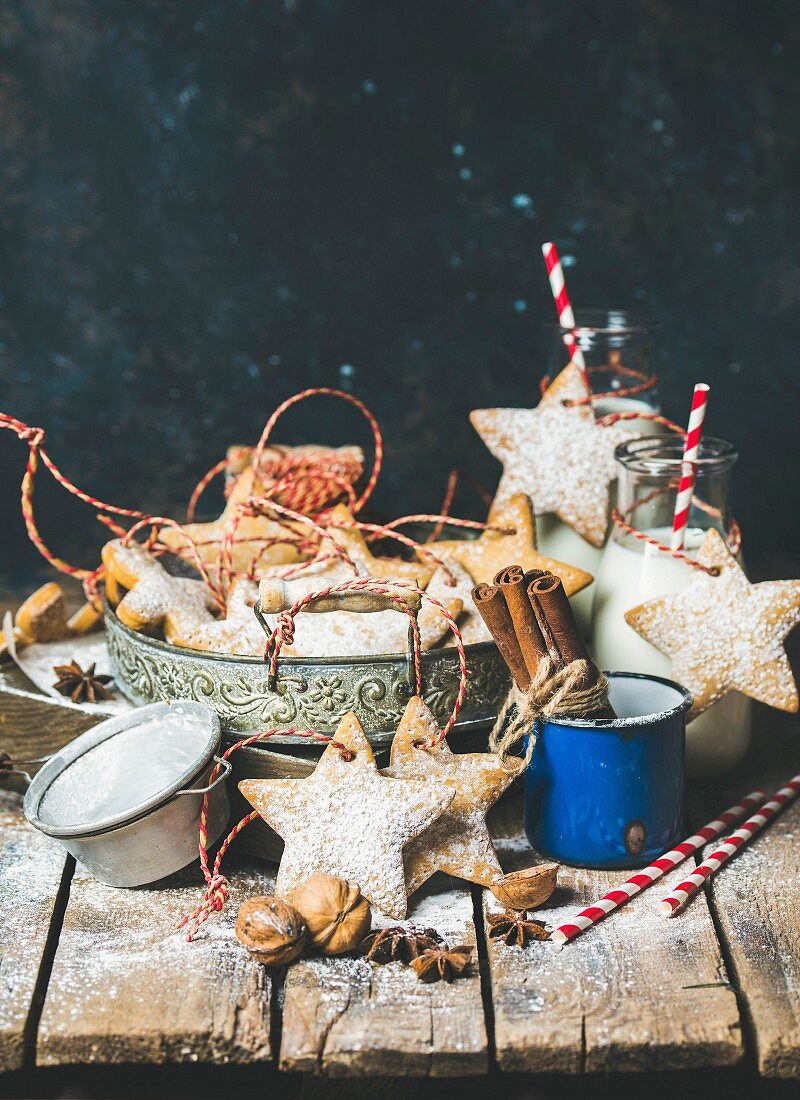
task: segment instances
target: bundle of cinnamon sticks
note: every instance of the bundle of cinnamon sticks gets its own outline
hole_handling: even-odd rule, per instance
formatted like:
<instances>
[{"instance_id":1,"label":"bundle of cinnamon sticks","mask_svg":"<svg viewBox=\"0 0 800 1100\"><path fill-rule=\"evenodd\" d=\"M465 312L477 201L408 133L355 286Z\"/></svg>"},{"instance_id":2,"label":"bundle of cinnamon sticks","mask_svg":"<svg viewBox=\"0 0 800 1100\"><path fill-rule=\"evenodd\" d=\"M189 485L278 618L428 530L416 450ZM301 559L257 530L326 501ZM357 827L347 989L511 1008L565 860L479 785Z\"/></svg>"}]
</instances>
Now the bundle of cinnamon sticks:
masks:
<instances>
[{"instance_id":1,"label":"bundle of cinnamon sticks","mask_svg":"<svg viewBox=\"0 0 800 1100\"><path fill-rule=\"evenodd\" d=\"M600 674L589 655L561 580L558 576L543 570L524 571L520 565L509 565L496 575L493 584L479 584L472 591L473 600L512 675L517 688L523 693L527 691L544 658L549 658L554 669L562 669L576 661L587 661L586 688L599 679ZM607 700L591 717L610 719L617 717Z\"/></svg>"}]
</instances>

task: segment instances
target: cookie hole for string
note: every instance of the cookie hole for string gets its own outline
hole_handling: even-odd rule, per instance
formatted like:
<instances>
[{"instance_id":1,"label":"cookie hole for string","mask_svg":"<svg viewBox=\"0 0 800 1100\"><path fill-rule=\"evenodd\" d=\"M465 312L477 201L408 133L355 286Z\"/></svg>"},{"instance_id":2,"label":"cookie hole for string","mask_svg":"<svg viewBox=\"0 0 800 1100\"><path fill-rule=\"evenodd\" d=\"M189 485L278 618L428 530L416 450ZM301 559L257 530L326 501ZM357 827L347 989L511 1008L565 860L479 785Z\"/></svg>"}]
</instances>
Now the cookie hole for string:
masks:
<instances>
[{"instance_id":1,"label":"cookie hole for string","mask_svg":"<svg viewBox=\"0 0 800 1100\"><path fill-rule=\"evenodd\" d=\"M332 739L329 743L330 746L338 751L341 757L344 762L351 762L355 757L356 753L352 750L342 743Z\"/></svg>"}]
</instances>

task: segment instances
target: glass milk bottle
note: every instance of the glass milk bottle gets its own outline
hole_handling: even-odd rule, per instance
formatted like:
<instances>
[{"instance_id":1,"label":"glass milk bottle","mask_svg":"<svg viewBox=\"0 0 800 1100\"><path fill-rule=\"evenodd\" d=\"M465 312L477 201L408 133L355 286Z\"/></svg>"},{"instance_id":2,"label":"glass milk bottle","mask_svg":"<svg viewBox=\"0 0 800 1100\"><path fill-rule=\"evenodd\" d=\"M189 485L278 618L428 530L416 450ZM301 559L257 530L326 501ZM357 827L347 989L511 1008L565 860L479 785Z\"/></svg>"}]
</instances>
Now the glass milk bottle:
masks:
<instances>
[{"instance_id":1,"label":"glass milk bottle","mask_svg":"<svg viewBox=\"0 0 800 1100\"><path fill-rule=\"evenodd\" d=\"M660 411L656 377L652 372L651 357L657 324L632 311L588 309L575 311L576 327L574 334L586 362L594 396L593 403L596 416L600 417L611 413L639 411L654 414ZM539 550L547 556L582 568L596 577L602 556L602 548L594 547L553 514L537 515L537 535ZM547 372L552 381L569 360L565 339L574 332L557 324L547 325ZM589 637L594 587L593 583L570 600L578 623L585 637ZM633 420L628 426L644 435L657 434L661 429L652 420Z\"/></svg>"},{"instance_id":2,"label":"glass milk bottle","mask_svg":"<svg viewBox=\"0 0 800 1100\"><path fill-rule=\"evenodd\" d=\"M593 655L603 669L648 673L671 677L671 660L636 633L625 621L624 613L641 603L682 590L691 580L693 566L613 525L595 585L592 634ZM669 546L682 453L682 437L663 436L630 441L617 447L619 511L633 528L654 538L664 546ZM687 727L687 768L693 776L720 774L730 769L744 756L751 738L751 700L733 691L696 718ZM730 443L708 437L701 444L694 495L684 542L684 553L695 557L707 529L714 527L728 539L732 522L728 509L729 479L738 454Z\"/></svg>"}]
</instances>

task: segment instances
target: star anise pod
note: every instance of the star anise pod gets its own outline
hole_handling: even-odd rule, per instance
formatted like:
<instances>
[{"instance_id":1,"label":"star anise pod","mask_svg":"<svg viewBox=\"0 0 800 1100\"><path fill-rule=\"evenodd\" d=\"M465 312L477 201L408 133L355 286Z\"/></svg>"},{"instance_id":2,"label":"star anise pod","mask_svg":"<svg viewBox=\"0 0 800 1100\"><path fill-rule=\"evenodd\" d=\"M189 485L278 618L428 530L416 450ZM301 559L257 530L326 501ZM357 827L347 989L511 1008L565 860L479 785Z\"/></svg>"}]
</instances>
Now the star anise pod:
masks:
<instances>
[{"instance_id":1,"label":"star anise pod","mask_svg":"<svg viewBox=\"0 0 800 1100\"><path fill-rule=\"evenodd\" d=\"M69 696L74 703L85 701L93 703L111 698L113 692L105 686L113 680L112 676L95 673L96 663L92 663L85 671L74 659L67 665L54 666L53 670L58 678L54 685L55 689L62 695Z\"/></svg>"},{"instance_id":2,"label":"star anise pod","mask_svg":"<svg viewBox=\"0 0 800 1100\"><path fill-rule=\"evenodd\" d=\"M430 983L442 980L449 982L461 975L465 972L473 960L474 949L466 944L453 947L441 946L424 951L418 958L411 960L410 965L420 981Z\"/></svg>"},{"instance_id":3,"label":"star anise pod","mask_svg":"<svg viewBox=\"0 0 800 1100\"><path fill-rule=\"evenodd\" d=\"M368 960L378 964L383 964L395 961L408 963L417 958L425 951L437 947L443 940L434 929L414 927L392 926L372 931L365 939L362 944Z\"/></svg>"},{"instance_id":4,"label":"star anise pod","mask_svg":"<svg viewBox=\"0 0 800 1100\"><path fill-rule=\"evenodd\" d=\"M507 908L503 913L491 913L486 916L489 927L488 938L500 938L508 945L524 947L533 940L543 941L548 939L548 933L544 924L536 920L528 919L525 911L519 912Z\"/></svg>"}]
</instances>

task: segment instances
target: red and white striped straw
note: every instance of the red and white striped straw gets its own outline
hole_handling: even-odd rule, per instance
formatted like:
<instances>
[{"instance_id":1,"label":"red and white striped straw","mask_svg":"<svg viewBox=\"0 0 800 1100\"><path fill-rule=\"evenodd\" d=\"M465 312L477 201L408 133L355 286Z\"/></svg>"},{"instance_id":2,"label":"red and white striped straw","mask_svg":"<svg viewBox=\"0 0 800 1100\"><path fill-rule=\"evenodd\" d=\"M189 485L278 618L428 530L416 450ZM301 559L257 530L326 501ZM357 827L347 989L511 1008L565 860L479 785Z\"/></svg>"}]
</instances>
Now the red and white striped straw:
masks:
<instances>
[{"instance_id":1,"label":"red and white striped straw","mask_svg":"<svg viewBox=\"0 0 800 1100\"><path fill-rule=\"evenodd\" d=\"M563 944L575 938L588 928L596 924L611 912L645 889L721 833L755 807L761 804L766 796L764 791L756 789L693 835L612 890L597 902L577 914L571 921L560 926L552 932L550 937L556 944Z\"/></svg>"},{"instance_id":2,"label":"red and white striped straw","mask_svg":"<svg viewBox=\"0 0 800 1100\"><path fill-rule=\"evenodd\" d=\"M747 844L753 837L773 819L776 814L793 800L800 792L800 774L795 776L737 830L725 839L721 846L698 866L697 870L676 888L673 893L664 898L660 904L661 911L668 916L676 914L701 888L708 879L743 846Z\"/></svg>"},{"instance_id":3,"label":"red and white striped straw","mask_svg":"<svg viewBox=\"0 0 800 1100\"><path fill-rule=\"evenodd\" d=\"M591 391L589 379L585 361L581 350L578 346L574 332L576 325L574 314L566 287L561 262L555 242L545 242L541 247L557 312L560 326L571 331L563 338L570 354L570 359L582 370L587 390Z\"/></svg>"},{"instance_id":4,"label":"red and white striped straw","mask_svg":"<svg viewBox=\"0 0 800 1100\"><path fill-rule=\"evenodd\" d=\"M670 547L672 551L680 551L683 547L685 533L689 518L696 476L696 468L707 405L709 386L704 383L697 383L694 388L692 403L682 458L681 475L676 499Z\"/></svg>"}]
</instances>

